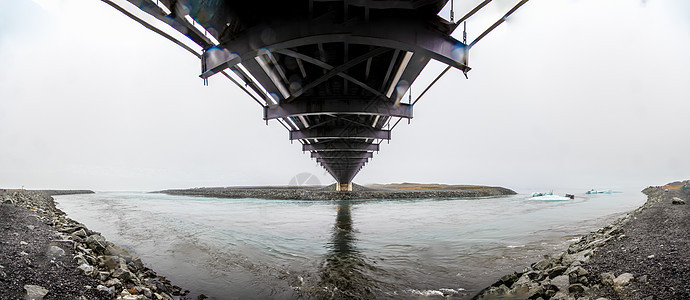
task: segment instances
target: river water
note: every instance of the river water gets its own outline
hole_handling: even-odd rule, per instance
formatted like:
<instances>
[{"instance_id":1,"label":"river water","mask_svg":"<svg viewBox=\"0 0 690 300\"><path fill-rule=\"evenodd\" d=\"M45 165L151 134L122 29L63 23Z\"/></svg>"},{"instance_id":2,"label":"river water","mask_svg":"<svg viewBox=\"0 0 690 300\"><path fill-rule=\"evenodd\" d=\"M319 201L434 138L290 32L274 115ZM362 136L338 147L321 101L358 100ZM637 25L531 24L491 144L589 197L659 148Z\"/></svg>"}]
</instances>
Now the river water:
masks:
<instances>
[{"instance_id":1,"label":"river water","mask_svg":"<svg viewBox=\"0 0 690 300\"><path fill-rule=\"evenodd\" d=\"M432 199L333 201L294 201L251 199L224 199L127 192L102 192L97 194L56 196L57 205L72 218L101 233L110 241L141 257L146 265L194 295L203 293L213 299L358 298L468 298L503 275L523 268L543 255L563 251L576 237L601 227L644 203L645 196L637 192L591 195L577 194L574 201L535 201L524 195L471 199Z\"/></svg>"}]
</instances>

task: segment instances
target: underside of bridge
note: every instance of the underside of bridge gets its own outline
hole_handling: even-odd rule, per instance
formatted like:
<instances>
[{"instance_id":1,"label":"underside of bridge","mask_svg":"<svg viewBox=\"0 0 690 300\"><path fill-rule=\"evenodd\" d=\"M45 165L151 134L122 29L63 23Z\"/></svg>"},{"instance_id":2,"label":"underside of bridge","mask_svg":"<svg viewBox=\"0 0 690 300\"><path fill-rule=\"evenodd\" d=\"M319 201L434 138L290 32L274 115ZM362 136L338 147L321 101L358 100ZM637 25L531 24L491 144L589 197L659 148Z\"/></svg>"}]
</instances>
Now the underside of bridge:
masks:
<instances>
[{"instance_id":1,"label":"underside of bridge","mask_svg":"<svg viewBox=\"0 0 690 300\"><path fill-rule=\"evenodd\" d=\"M436 15L446 4L446 0L338 0L268 1L177 0L102 0L201 58L202 69L200 77L204 79L219 74L228 78L262 106L264 120L276 120L289 131L289 140L302 143L302 150L311 152L311 157L331 174L342 189L349 189L353 179L379 149L379 143L391 139L391 131L400 120L413 118L413 103L405 103L402 98L429 61L433 59L467 73L467 51L471 45L453 38L451 34L460 23L490 2L485 1L456 22L450 22Z\"/></svg>"}]
</instances>

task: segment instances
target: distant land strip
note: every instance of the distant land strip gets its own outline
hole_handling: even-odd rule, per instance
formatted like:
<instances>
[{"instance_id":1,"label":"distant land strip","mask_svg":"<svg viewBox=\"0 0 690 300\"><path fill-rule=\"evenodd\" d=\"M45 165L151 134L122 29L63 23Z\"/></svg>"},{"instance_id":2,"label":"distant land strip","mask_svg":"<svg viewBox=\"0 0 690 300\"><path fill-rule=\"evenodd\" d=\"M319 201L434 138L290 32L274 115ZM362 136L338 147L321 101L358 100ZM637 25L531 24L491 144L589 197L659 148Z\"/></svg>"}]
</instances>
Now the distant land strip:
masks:
<instances>
[{"instance_id":1,"label":"distant land strip","mask_svg":"<svg viewBox=\"0 0 690 300\"><path fill-rule=\"evenodd\" d=\"M165 190L157 192L172 195L181 195L226 198L252 198L286 200L348 200L371 199L409 199L444 198L488 197L492 196L515 195L515 191L502 187L459 185L424 184L412 183L403 183L401 184L379 184L364 186L354 184L353 191L347 192L335 191L335 184L327 186L275 186L253 187L215 187Z\"/></svg>"}]
</instances>

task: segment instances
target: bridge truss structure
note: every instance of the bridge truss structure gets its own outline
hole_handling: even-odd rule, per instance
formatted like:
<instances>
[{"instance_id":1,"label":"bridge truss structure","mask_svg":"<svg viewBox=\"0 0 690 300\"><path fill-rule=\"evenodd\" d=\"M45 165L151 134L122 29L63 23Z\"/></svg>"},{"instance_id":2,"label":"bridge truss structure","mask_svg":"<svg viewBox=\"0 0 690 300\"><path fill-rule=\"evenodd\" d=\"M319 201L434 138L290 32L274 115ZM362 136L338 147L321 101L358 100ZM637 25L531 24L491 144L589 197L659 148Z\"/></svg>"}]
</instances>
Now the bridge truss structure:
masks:
<instances>
[{"instance_id":1,"label":"bridge truss structure","mask_svg":"<svg viewBox=\"0 0 690 300\"><path fill-rule=\"evenodd\" d=\"M486 6L491 0L483 1L455 22L451 2L451 21L442 18L437 14L447 4L447 0L305 0L283 1L167 0L102 0L148 28L172 41L199 58L201 62L201 78L205 81L213 75L226 77L262 107L265 121L276 120L289 131L289 140L301 142L303 151L307 151L337 181L339 190L351 190L353 179L380 148L380 143L391 139L391 131L402 119L412 119L414 105L438 79L451 68L460 69L467 77L469 49L528 0L521 0L501 18L470 43L455 39L451 35L459 25ZM431 59L447 64L447 68L433 80L413 102L404 103L402 98Z\"/></svg>"}]
</instances>

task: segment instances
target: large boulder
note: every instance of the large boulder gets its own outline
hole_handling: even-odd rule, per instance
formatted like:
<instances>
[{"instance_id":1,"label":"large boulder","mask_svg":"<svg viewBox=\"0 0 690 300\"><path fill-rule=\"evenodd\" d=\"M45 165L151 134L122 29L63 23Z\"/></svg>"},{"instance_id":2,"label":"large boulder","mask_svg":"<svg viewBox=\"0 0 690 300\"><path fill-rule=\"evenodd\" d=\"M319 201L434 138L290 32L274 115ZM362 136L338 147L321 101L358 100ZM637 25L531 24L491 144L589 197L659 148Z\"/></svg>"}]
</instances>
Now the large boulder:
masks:
<instances>
[{"instance_id":1,"label":"large boulder","mask_svg":"<svg viewBox=\"0 0 690 300\"><path fill-rule=\"evenodd\" d=\"M566 275L559 275L561 276L557 276L552 279L551 280L551 284L557 287L559 291L563 291L567 293L570 284L569 277Z\"/></svg>"},{"instance_id":2,"label":"large boulder","mask_svg":"<svg viewBox=\"0 0 690 300\"><path fill-rule=\"evenodd\" d=\"M534 270L538 270L542 271L546 270L552 266L553 265L551 259L547 258L545 258L541 260L532 264L531 266Z\"/></svg>"},{"instance_id":3,"label":"large boulder","mask_svg":"<svg viewBox=\"0 0 690 300\"><path fill-rule=\"evenodd\" d=\"M135 278L135 275L126 268L121 267L116 269L111 273L111 276L119 279L123 282L127 282Z\"/></svg>"},{"instance_id":4,"label":"large boulder","mask_svg":"<svg viewBox=\"0 0 690 300\"><path fill-rule=\"evenodd\" d=\"M106 247L106 241L104 237L98 234L94 234L86 238L86 243L89 247L91 249L98 253L102 253L105 251Z\"/></svg>"}]
</instances>

